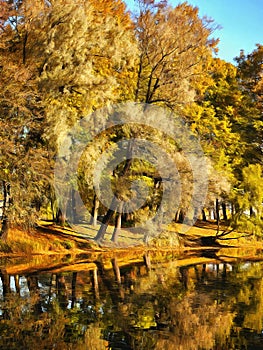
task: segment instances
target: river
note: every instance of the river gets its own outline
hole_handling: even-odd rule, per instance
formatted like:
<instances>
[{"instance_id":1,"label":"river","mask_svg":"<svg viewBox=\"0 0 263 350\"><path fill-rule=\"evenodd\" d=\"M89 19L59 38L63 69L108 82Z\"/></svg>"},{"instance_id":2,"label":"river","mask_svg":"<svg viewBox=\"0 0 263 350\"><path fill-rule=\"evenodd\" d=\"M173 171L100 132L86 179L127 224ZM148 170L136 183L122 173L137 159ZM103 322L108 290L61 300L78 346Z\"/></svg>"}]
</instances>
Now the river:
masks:
<instances>
[{"instance_id":1,"label":"river","mask_svg":"<svg viewBox=\"0 0 263 350\"><path fill-rule=\"evenodd\" d=\"M198 350L263 349L263 262L252 259L231 261L199 256L192 256L182 259L167 252L160 261L149 252L129 261L114 256L105 260L102 256L98 256L95 261L90 257L83 257L79 260L50 265L33 268L26 268L22 261L14 262L10 259L1 265L0 286L0 349L43 350L52 349L125 350Z\"/></svg>"}]
</instances>

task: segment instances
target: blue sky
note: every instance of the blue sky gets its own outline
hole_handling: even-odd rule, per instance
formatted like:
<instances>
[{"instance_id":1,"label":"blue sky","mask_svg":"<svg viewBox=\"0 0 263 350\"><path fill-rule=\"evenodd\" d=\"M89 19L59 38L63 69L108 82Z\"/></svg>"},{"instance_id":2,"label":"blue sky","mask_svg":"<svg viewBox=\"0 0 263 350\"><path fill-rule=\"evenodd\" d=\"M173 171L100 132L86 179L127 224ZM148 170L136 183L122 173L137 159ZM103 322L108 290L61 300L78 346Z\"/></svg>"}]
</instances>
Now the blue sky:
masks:
<instances>
[{"instance_id":1,"label":"blue sky","mask_svg":"<svg viewBox=\"0 0 263 350\"><path fill-rule=\"evenodd\" d=\"M257 43L263 44L263 0L188 0L188 3L198 7L199 11L201 17L205 15L214 19L215 23L219 24L222 28L216 31L213 36L220 39L218 57L233 63L233 58L239 55L241 49L244 49L245 54L251 53L256 47ZM169 0L170 5L174 6L184 1L174 0ZM134 0L127 0L126 3L130 9L134 4Z\"/></svg>"}]
</instances>

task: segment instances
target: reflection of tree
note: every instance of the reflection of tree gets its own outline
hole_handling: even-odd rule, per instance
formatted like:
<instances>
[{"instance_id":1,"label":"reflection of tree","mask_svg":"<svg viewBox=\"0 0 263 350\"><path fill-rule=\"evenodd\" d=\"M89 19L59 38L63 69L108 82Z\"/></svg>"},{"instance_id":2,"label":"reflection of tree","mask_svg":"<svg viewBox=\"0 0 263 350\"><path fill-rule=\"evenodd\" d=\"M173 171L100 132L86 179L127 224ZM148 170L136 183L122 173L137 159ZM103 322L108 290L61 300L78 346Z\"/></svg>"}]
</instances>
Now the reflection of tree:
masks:
<instances>
[{"instance_id":1,"label":"reflection of tree","mask_svg":"<svg viewBox=\"0 0 263 350\"><path fill-rule=\"evenodd\" d=\"M0 349L52 349L56 343L56 349L81 349L104 350L107 346L113 349L152 350L188 349L198 350L215 349L219 350L249 348L252 343L255 349L259 346L263 324L263 286L261 264L248 265L246 270L242 264L230 269L228 264L185 266L179 268L172 262L163 266L152 264L150 271L143 262L124 266L120 266L117 258L110 260L112 268L106 268L102 261L96 263L96 269L89 271L26 276L22 285L16 277L14 281L17 288L10 288L10 278L4 269L0 274L4 297L1 302ZM28 288L29 294L24 293L23 288Z\"/></svg>"},{"instance_id":2,"label":"reflection of tree","mask_svg":"<svg viewBox=\"0 0 263 350\"><path fill-rule=\"evenodd\" d=\"M1 310L8 310L9 317L5 318L2 312L0 326L0 349L9 349L46 350L55 348L58 349L83 349L105 350L107 343L98 336L101 331L98 324L92 324L95 320L93 316L88 312L88 308L85 310L86 305L83 303L83 310L79 309L69 309L65 308L69 295L76 301L77 273L62 275L64 274L56 274L56 287L54 291L50 290L50 280L52 283L52 278L47 278L41 277L41 284L37 276L28 276L26 280L26 286L29 290L28 298L23 297L17 293L11 292L10 288L0 306ZM66 293L68 285L72 285L71 294ZM48 312L41 311L39 306L43 306L43 309L48 308ZM9 280L9 277L4 276L4 281ZM87 313L83 313L84 309ZM88 327L90 323L91 329Z\"/></svg>"},{"instance_id":3,"label":"reflection of tree","mask_svg":"<svg viewBox=\"0 0 263 350\"><path fill-rule=\"evenodd\" d=\"M157 342L155 349L172 349L173 344L176 344L176 349L180 350L187 349L191 350L202 349L213 349L215 344L215 339L219 338L224 342L225 338L229 335L233 318L233 315L214 303L210 298L205 295L200 295L196 290L189 292L179 303L177 298L172 298L167 306L167 312L166 316L169 321L168 322L169 338L165 337L160 337Z\"/></svg>"},{"instance_id":4,"label":"reflection of tree","mask_svg":"<svg viewBox=\"0 0 263 350\"><path fill-rule=\"evenodd\" d=\"M34 295L37 301L36 301L32 307L36 316L42 313L42 305L40 297L39 299L39 294L38 277L36 276L29 276L26 278L27 282L28 288L30 292L30 295Z\"/></svg>"},{"instance_id":5,"label":"reflection of tree","mask_svg":"<svg viewBox=\"0 0 263 350\"><path fill-rule=\"evenodd\" d=\"M71 291L72 289L71 298L71 308L73 309L75 305L76 299L76 288L77 276L77 272L73 272L72 279L72 286Z\"/></svg>"},{"instance_id":6,"label":"reflection of tree","mask_svg":"<svg viewBox=\"0 0 263 350\"><path fill-rule=\"evenodd\" d=\"M216 337L217 348L221 349L220 344L224 344L223 349L240 348L248 349L255 349L262 346L262 342L263 298L263 294L262 273L261 264L247 264L233 265L230 270L228 264L217 264L212 271L207 271L208 267L195 267L197 276L202 272L202 279L197 279L197 283L196 287L200 294L210 295L210 298L215 301L224 310L229 310L233 317L231 327L231 337Z\"/></svg>"},{"instance_id":7,"label":"reflection of tree","mask_svg":"<svg viewBox=\"0 0 263 350\"><path fill-rule=\"evenodd\" d=\"M6 271L2 269L0 272L0 278L2 283L3 297L5 298L10 292L11 291L10 286L10 278Z\"/></svg>"},{"instance_id":8,"label":"reflection of tree","mask_svg":"<svg viewBox=\"0 0 263 350\"><path fill-rule=\"evenodd\" d=\"M56 273L56 284L57 300L62 308L67 308L68 302L68 293L65 278L66 277L62 274L58 273L57 275Z\"/></svg>"},{"instance_id":9,"label":"reflection of tree","mask_svg":"<svg viewBox=\"0 0 263 350\"><path fill-rule=\"evenodd\" d=\"M206 294L200 294L196 288L197 284L194 281L196 271L199 275L198 269L184 267L179 269L175 268L159 268L157 272L152 270L150 275L142 280L138 290L135 290L135 296L132 305L136 321L134 326L140 329L134 335L136 338L136 344L141 344L134 349L195 349L212 349L216 339L224 340L230 332L233 318L233 315L225 305L219 305L214 302L213 298L209 298ZM151 341L143 346L142 339L148 338L151 333ZM202 266L200 272L204 275L205 266ZM219 316L215 320L215 315ZM142 338L138 338L140 333Z\"/></svg>"},{"instance_id":10,"label":"reflection of tree","mask_svg":"<svg viewBox=\"0 0 263 350\"><path fill-rule=\"evenodd\" d=\"M239 292L234 294L234 302L236 306L237 312L235 319L236 326L234 330L238 336L239 341L238 345L239 347L248 348L249 343L252 349L261 349L263 340L262 336L263 326L263 296L262 263L256 264L248 264L244 270L244 265L237 265L233 272L233 281L235 281L235 285L233 287Z\"/></svg>"},{"instance_id":11,"label":"reflection of tree","mask_svg":"<svg viewBox=\"0 0 263 350\"><path fill-rule=\"evenodd\" d=\"M3 298L5 301L11 291L10 284L10 278L6 271L3 268L0 272L0 279L2 283L2 288ZM9 310L8 308L3 308L2 311L2 315L3 319L10 319Z\"/></svg>"}]
</instances>

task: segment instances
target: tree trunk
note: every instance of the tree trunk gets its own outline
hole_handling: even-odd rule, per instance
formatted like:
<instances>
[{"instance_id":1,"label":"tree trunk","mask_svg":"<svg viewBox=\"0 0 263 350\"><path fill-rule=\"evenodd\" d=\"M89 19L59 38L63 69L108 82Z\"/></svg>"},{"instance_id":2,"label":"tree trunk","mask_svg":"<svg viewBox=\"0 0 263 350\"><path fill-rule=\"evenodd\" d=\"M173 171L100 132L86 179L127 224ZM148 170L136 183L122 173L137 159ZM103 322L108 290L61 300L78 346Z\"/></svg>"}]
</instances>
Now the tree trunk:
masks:
<instances>
[{"instance_id":1,"label":"tree trunk","mask_svg":"<svg viewBox=\"0 0 263 350\"><path fill-rule=\"evenodd\" d=\"M67 309L68 302L67 289L66 285L65 278L62 274L63 273L57 273L56 276L56 280L57 298L58 302L62 309L65 310Z\"/></svg>"},{"instance_id":2,"label":"tree trunk","mask_svg":"<svg viewBox=\"0 0 263 350\"><path fill-rule=\"evenodd\" d=\"M122 217L123 222L127 222L126 223L132 220L133 220L132 214L130 213L124 213Z\"/></svg>"},{"instance_id":3,"label":"tree trunk","mask_svg":"<svg viewBox=\"0 0 263 350\"><path fill-rule=\"evenodd\" d=\"M118 201L116 197L113 197L110 207L107 212L102 221L102 223L98 232L95 238L96 242L97 241L103 240L108 226L116 210L118 205Z\"/></svg>"},{"instance_id":4,"label":"tree trunk","mask_svg":"<svg viewBox=\"0 0 263 350\"><path fill-rule=\"evenodd\" d=\"M204 209L202 209L202 221L205 221L206 223L207 219L206 214Z\"/></svg>"},{"instance_id":5,"label":"tree trunk","mask_svg":"<svg viewBox=\"0 0 263 350\"><path fill-rule=\"evenodd\" d=\"M181 279L180 279L182 282L185 290L188 290L189 282L189 272L187 267L180 267L179 270L181 275Z\"/></svg>"},{"instance_id":6,"label":"tree trunk","mask_svg":"<svg viewBox=\"0 0 263 350\"><path fill-rule=\"evenodd\" d=\"M220 216L220 212L219 201L220 200L216 199L216 203L215 207L216 215L217 231L217 234L216 235L220 234L219 233Z\"/></svg>"},{"instance_id":7,"label":"tree trunk","mask_svg":"<svg viewBox=\"0 0 263 350\"><path fill-rule=\"evenodd\" d=\"M76 205L75 194L75 190L76 189L72 188L71 189L68 193L68 197L66 206L65 215L67 217L68 221L74 224L76 221L77 214L76 213Z\"/></svg>"},{"instance_id":8,"label":"tree trunk","mask_svg":"<svg viewBox=\"0 0 263 350\"><path fill-rule=\"evenodd\" d=\"M50 202L52 214L52 220L54 224L56 221L56 216L55 212L54 203L53 199L50 199Z\"/></svg>"},{"instance_id":9,"label":"tree trunk","mask_svg":"<svg viewBox=\"0 0 263 350\"><path fill-rule=\"evenodd\" d=\"M121 284L121 278L120 269L118 265L118 263L116 257L113 259L112 260L112 264L114 271L117 283L120 284Z\"/></svg>"},{"instance_id":10,"label":"tree trunk","mask_svg":"<svg viewBox=\"0 0 263 350\"><path fill-rule=\"evenodd\" d=\"M71 191L71 195L72 211L72 220L73 224L77 223L77 218L76 205L75 192L76 192L74 188L73 187Z\"/></svg>"},{"instance_id":11,"label":"tree trunk","mask_svg":"<svg viewBox=\"0 0 263 350\"><path fill-rule=\"evenodd\" d=\"M224 221L227 221L228 220L226 207L226 203L224 202L222 203L222 207L223 217Z\"/></svg>"},{"instance_id":12,"label":"tree trunk","mask_svg":"<svg viewBox=\"0 0 263 350\"><path fill-rule=\"evenodd\" d=\"M19 279L19 275L15 275L14 277L15 281L15 286L17 295L18 294L20 294L20 290Z\"/></svg>"},{"instance_id":13,"label":"tree trunk","mask_svg":"<svg viewBox=\"0 0 263 350\"><path fill-rule=\"evenodd\" d=\"M176 212L175 217L175 222L178 223L180 219L180 210L179 208Z\"/></svg>"},{"instance_id":14,"label":"tree trunk","mask_svg":"<svg viewBox=\"0 0 263 350\"><path fill-rule=\"evenodd\" d=\"M95 298L98 299L99 299L99 290L98 275L98 271L96 267L93 271L93 275L92 284L94 290Z\"/></svg>"},{"instance_id":15,"label":"tree trunk","mask_svg":"<svg viewBox=\"0 0 263 350\"><path fill-rule=\"evenodd\" d=\"M97 241L103 240L108 226L116 210L119 203L118 199L114 196L111 203L110 207L107 212L103 219L102 223L98 232L95 238L96 242ZM122 174L119 175L120 178L126 176L128 173L132 164L132 154L133 142L129 140L126 157L127 159L125 163L124 170L123 168Z\"/></svg>"},{"instance_id":16,"label":"tree trunk","mask_svg":"<svg viewBox=\"0 0 263 350\"><path fill-rule=\"evenodd\" d=\"M215 210L216 215L216 219L217 223L219 222L220 218L220 212L219 199L216 199Z\"/></svg>"},{"instance_id":17,"label":"tree trunk","mask_svg":"<svg viewBox=\"0 0 263 350\"><path fill-rule=\"evenodd\" d=\"M123 203L122 201L119 206L118 211L116 218L114 231L111 240L115 243L117 243L119 234L121 230L122 215Z\"/></svg>"},{"instance_id":18,"label":"tree trunk","mask_svg":"<svg viewBox=\"0 0 263 350\"><path fill-rule=\"evenodd\" d=\"M150 253L148 252L146 252L144 256L144 261L148 272L149 271L151 270L151 262Z\"/></svg>"},{"instance_id":19,"label":"tree trunk","mask_svg":"<svg viewBox=\"0 0 263 350\"><path fill-rule=\"evenodd\" d=\"M98 213L99 205L100 203L98 198L96 194L95 193L93 201L92 214L91 218L90 223L92 226L96 226L97 224Z\"/></svg>"},{"instance_id":20,"label":"tree trunk","mask_svg":"<svg viewBox=\"0 0 263 350\"><path fill-rule=\"evenodd\" d=\"M6 241L8 236L9 224L8 212L8 208L10 205L10 184L7 182L3 180L2 182L3 192L3 197L2 216L2 220L1 235L1 239L4 241Z\"/></svg>"},{"instance_id":21,"label":"tree trunk","mask_svg":"<svg viewBox=\"0 0 263 350\"><path fill-rule=\"evenodd\" d=\"M0 278L2 282L2 291L4 299L11 291L10 282L10 277L7 273L6 270L0 270Z\"/></svg>"},{"instance_id":22,"label":"tree trunk","mask_svg":"<svg viewBox=\"0 0 263 350\"><path fill-rule=\"evenodd\" d=\"M76 299L76 288L77 276L77 272L73 272L72 277L72 288L71 303L71 309L73 309L75 305Z\"/></svg>"},{"instance_id":23,"label":"tree trunk","mask_svg":"<svg viewBox=\"0 0 263 350\"><path fill-rule=\"evenodd\" d=\"M49 194L50 209L51 207L52 219L53 223L57 222L56 221L56 216L55 203L55 199L52 192L51 188L49 188L50 196Z\"/></svg>"},{"instance_id":24,"label":"tree trunk","mask_svg":"<svg viewBox=\"0 0 263 350\"><path fill-rule=\"evenodd\" d=\"M9 226L9 221L7 215L3 218L2 222L1 237L2 241L5 241L6 242L8 238Z\"/></svg>"},{"instance_id":25,"label":"tree trunk","mask_svg":"<svg viewBox=\"0 0 263 350\"><path fill-rule=\"evenodd\" d=\"M57 212L56 218L56 222L57 224L63 226L64 228L65 224L65 220L66 222L65 215L61 212L63 211L59 208Z\"/></svg>"},{"instance_id":26,"label":"tree trunk","mask_svg":"<svg viewBox=\"0 0 263 350\"><path fill-rule=\"evenodd\" d=\"M204 281L207 276L206 269L206 264L203 264L202 266L201 281L204 282Z\"/></svg>"}]
</instances>

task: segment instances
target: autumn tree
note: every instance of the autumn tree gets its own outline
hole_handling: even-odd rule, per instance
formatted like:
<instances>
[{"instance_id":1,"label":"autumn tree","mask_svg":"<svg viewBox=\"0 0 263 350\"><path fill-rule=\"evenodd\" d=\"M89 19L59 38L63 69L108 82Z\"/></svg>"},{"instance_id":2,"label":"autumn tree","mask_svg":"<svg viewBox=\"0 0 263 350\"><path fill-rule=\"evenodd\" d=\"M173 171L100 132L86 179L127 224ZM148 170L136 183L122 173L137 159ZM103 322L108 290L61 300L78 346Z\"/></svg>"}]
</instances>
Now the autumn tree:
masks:
<instances>
[{"instance_id":1,"label":"autumn tree","mask_svg":"<svg viewBox=\"0 0 263 350\"><path fill-rule=\"evenodd\" d=\"M257 235L261 235L262 229L262 217L263 185L262 166L259 164L250 164L250 165L242 169L242 178L238 188L236 188L236 212L235 223L244 230L255 233Z\"/></svg>"},{"instance_id":2,"label":"autumn tree","mask_svg":"<svg viewBox=\"0 0 263 350\"><path fill-rule=\"evenodd\" d=\"M243 181L243 174L242 169L252 163L257 163L260 156L260 149L259 136L260 130L259 126L260 122L258 109L252 96L243 85L240 79L240 73L238 68L231 64L215 57L212 62L211 67L211 74L212 80L205 92L203 99L190 105L185 108L186 114L192 128L199 136L206 155L209 156L212 166L211 178L207 206L211 200L215 203L217 199L221 202L225 211L225 204L232 202L233 208L238 196L241 192L237 189L245 187L240 183ZM226 210L223 217L227 217Z\"/></svg>"},{"instance_id":3,"label":"autumn tree","mask_svg":"<svg viewBox=\"0 0 263 350\"><path fill-rule=\"evenodd\" d=\"M139 13L135 18L135 31L140 50L136 92L135 97L137 101L148 103L157 103L166 105L178 110L178 106L195 99L196 92L195 88L199 82L199 90L200 90L209 65L212 50L215 49L216 41L210 38L214 28L210 20L206 18L200 19L198 12L198 8L187 4L183 3L173 8L168 6L166 1L156 2L158 1L138 1L139 9Z\"/></svg>"},{"instance_id":4,"label":"autumn tree","mask_svg":"<svg viewBox=\"0 0 263 350\"><path fill-rule=\"evenodd\" d=\"M111 1L94 2L78 1L78 3L70 4L60 1L54 1L42 23L43 30L47 34L43 43L44 51L43 63L40 67L40 75L39 84L40 90L45 98L47 119L49 126L46 130L47 137L54 149L58 149L66 139L69 143L69 148L73 153L75 142L70 135L71 128L80 120L101 107L111 103L133 98L134 85L135 63L137 51L137 46L132 29L132 23L126 11L124 4L120 1ZM101 142L101 148L98 144L98 150L103 149L103 144L111 141L109 135L103 135L103 137L93 142ZM70 194L65 192L71 179L67 179L64 184L65 190L64 197L69 198ZM96 125L87 125L87 134L91 134ZM99 154L94 146L93 151L96 158ZM94 197L94 207L98 207L98 201ZM86 182L87 177L83 172L82 180ZM75 190L79 184L74 182ZM68 208L62 208L65 214ZM92 186L88 179L88 186Z\"/></svg>"},{"instance_id":5,"label":"autumn tree","mask_svg":"<svg viewBox=\"0 0 263 350\"><path fill-rule=\"evenodd\" d=\"M210 184L208 192L206 208L215 208L217 219L219 219L219 214L218 203L222 201L223 207L229 199L230 191L235 181L236 173L242 162L242 155L245 149L245 144L240 134L240 130L237 126L241 123L242 117L240 110L243 102L242 92L237 81L237 69L231 64L215 57L210 65L211 81L204 94L202 99L186 106L185 113L192 130L197 133L205 153L209 159L210 165L209 169L210 175Z\"/></svg>"},{"instance_id":6,"label":"autumn tree","mask_svg":"<svg viewBox=\"0 0 263 350\"><path fill-rule=\"evenodd\" d=\"M135 36L138 43L139 51L139 57L137 71L135 93L135 101L150 104L156 104L168 107L178 112L184 104L195 99L208 76L208 72L207 68L210 63L212 51L217 42L209 38L213 30L213 26L210 21L205 18L201 19L198 15L198 9L184 3L174 8L168 6L166 1L138 1L138 13L134 15ZM115 210L109 209L96 238L98 240L103 239L109 221L113 215ZM142 138L142 131L130 128L129 134L131 138ZM124 167L126 176L131 173L132 163L130 159ZM179 151L176 146L172 153ZM159 138L166 138L162 133ZM131 145L127 145L127 152L128 152ZM148 172L146 167L144 174ZM189 168L185 163L185 167Z\"/></svg>"},{"instance_id":7,"label":"autumn tree","mask_svg":"<svg viewBox=\"0 0 263 350\"><path fill-rule=\"evenodd\" d=\"M262 195L261 191L262 185L262 92L262 59L263 51L261 45L257 45L257 47L251 54L245 55L243 50L241 50L240 56L236 58L237 65L236 84L239 89L240 102L235 113L230 116L233 131L239 135L238 150L238 155L234 158L239 160L235 168L235 182L233 188L232 198L234 203L235 210L234 223L244 230L256 233L260 232L262 223L261 205L262 201Z\"/></svg>"},{"instance_id":8,"label":"autumn tree","mask_svg":"<svg viewBox=\"0 0 263 350\"><path fill-rule=\"evenodd\" d=\"M66 1L58 0L49 2L24 0L20 2L2 2L3 8L1 16L1 131L3 140L1 178L5 195L9 191L12 195L12 204L8 209L15 208L20 203L27 203L26 210L17 210L23 221L27 221L30 209L36 201L36 208L43 203L41 190L45 188L45 198L49 197L53 202L52 187L52 179L46 174L53 171L54 156L59 146L75 122L95 109L112 101L119 101L130 96L133 84L131 80L136 52L136 44L131 28L132 24L125 10L125 6L119 1L105 1L100 3L80 1L71 4ZM31 186L36 186L35 190L31 190Z\"/></svg>"},{"instance_id":9,"label":"autumn tree","mask_svg":"<svg viewBox=\"0 0 263 350\"><path fill-rule=\"evenodd\" d=\"M217 41L210 37L216 27L209 18L200 18L198 8L185 3L180 4L174 8L169 6L166 1L147 1L139 0L138 5L138 12L135 16L135 31L140 51L135 99L141 102L166 106L176 113L185 118L184 108L194 101L199 100L202 93L210 80L209 71L213 52L216 48ZM182 159L179 149L181 145L177 145L174 150L178 168L182 179L181 184L183 193L181 207L177 214L184 217L190 202L192 174L187 161Z\"/></svg>"},{"instance_id":10,"label":"autumn tree","mask_svg":"<svg viewBox=\"0 0 263 350\"><path fill-rule=\"evenodd\" d=\"M247 140L251 145L248 154L249 162L258 162L262 164L262 142L263 136L262 131L263 122L262 118L263 104L263 70L262 66L263 54L263 45L258 44L256 49L251 53L246 56L243 50L241 50L240 55L236 59L238 71L238 80L241 87L246 95L246 100L244 105L247 118L246 123L246 134Z\"/></svg>"},{"instance_id":11,"label":"autumn tree","mask_svg":"<svg viewBox=\"0 0 263 350\"><path fill-rule=\"evenodd\" d=\"M0 52L1 68L0 108L1 142L1 158L0 177L4 200L2 237L6 239L9 222L14 223L30 225L34 224L37 212L45 199L45 190L48 180L49 159L47 149L47 145L42 136L43 110L38 91L34 63L27 64L25 57L25 23L23 19L23 2L2 2L1 26L0 30L1 42Z\"/></svg>"},{"instance_id":12,"label":"autumn tree","mask_svg":"<svg viewBox=\"0 0 263 350\"><path fill-rule=\"evenodd\" d=\"M174 113L182 117L200 142L209 161L210 182L207 206L216 201L235 204L237 217L242 217L250 202L250 217L261 221L262 151L262 45L258 45L251 54L245 55L243 50L236 60L238 67L211 56L218 42L210 38L215 26L211 20L199 16L198 9L184 2L175 7L170 7L166 1L156 1L138 0L136 13L130 15L127 11L124 2L120 0L85 1L81 0L70 2L63 0L44 1L40 0L0 1L0 112L1 160L0 175L3 203L3 233L7 232L8 222L33 224L38 216L40 207L49 205L62 209L64 215L75 216L74 209L75 192L80 186L85 203L93 201L91 208L96 219L99 205L102 213L108 209L98 202L98 193L93 189L92 168L104 151L111 149L111 157L117 159L119 154L118 141L126 138L127 160L117 165L112 174L106 174L117 197L125 202L129 200L131 183L137 178L150 185L150 192L142 208L132 214L134 221L147 217L157 210L162 196L161 176L148 162L132 157L136 153L131 139L144 139L164 148L174 161L181 176L182 202L177 214L183 215L187 210L191 198L193 177L191 167L182 154L179 143L173 141L164 133L145 126L129 124L112 129L108 113L99 115L107 130L97 136L92 144L87 144L97 125L86 125L85 134L73 135L72 130L86 116L112 104L131 100L137 103L167 107ZM87 143L79 165L78 179L64 178L64 203L55 203L53 184L53 169L57 159L67 164L81 142ZM116 240L125 207L113 198L113 206L108 211L96 238L103 239L108 225L116 217L116 235L111 239Z\"/></svg>"}]
</instances>

